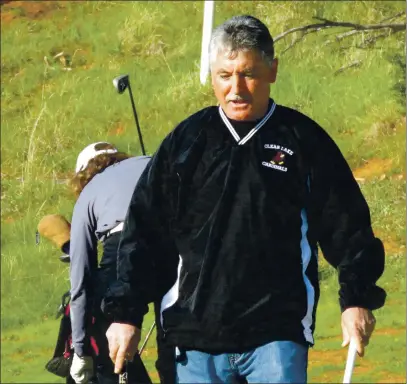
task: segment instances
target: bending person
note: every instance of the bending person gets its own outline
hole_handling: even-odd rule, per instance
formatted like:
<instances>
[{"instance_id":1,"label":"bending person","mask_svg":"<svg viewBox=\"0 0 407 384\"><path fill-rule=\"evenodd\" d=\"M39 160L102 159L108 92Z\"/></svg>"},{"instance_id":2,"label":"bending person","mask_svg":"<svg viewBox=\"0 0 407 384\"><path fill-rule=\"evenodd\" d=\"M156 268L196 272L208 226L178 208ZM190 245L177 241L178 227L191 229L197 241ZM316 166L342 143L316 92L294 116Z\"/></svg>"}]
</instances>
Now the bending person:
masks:
<instances>
[{"instance_id":1,"label":"bending person","mask_svg":"<svg viewBox=\"0 0 407 384\"><path fill-rule=\"evenodd\" d=\"M74 356L71 368L71 375L77 384L88 382L96 372L98 384L119 384L119 375L114 373L114 367L109 356L107 339L105 333L110 324L100 310L100 304L107 287L116 280L116 265L117 251L124 220L132 194L139 177L150 160L148 156L134 157L119 151L111 144L103 142L88 145L78 156L75 173L70 183L77 198L72 217L70 248L71 316ZM147 383L152 382L140 358L137 354L131 363L127 363L128 383ZM93 356L90 340L90 336L94 336L99 351L97 356ZM103 253L98 263L98 242L103 244Z\"/></svg>"}]
</instances>

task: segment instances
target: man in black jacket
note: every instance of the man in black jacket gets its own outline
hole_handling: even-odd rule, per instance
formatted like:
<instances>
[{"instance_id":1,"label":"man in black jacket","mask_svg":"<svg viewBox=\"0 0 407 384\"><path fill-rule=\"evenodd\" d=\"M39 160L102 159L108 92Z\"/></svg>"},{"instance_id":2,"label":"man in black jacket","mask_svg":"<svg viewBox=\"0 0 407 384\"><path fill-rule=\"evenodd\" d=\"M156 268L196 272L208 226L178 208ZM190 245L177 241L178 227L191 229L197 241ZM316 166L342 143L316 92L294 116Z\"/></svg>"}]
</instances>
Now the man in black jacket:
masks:
<instances>
[{"instance_id":1,"label":"man in black jacket","mask_svg":"<svg viewBox=\"0 0 407 384\"><path fill-rule=\"evenodd\" d=\"M371 311L384 305L385 292L375 284L384 270L384 249L381 241L373 234L368 206L341 152L326 132L311 119L292 109L278 105L269 96L271 83L275 83L278 63L274 56L273 40L266 26L252 16L238 16L226 21L213 32L210 47L212 84L220 106L204 108L180 123L164 140L138 182L125 221L118 258L118 288L105 312L115 320L107 333L111 357L120 371L124 359L135 355L140 338L140 329L148 304L162 298L160 319L166 342L176 348L176 381L182 383L247 381L282 383L306 381L308 347L314 344L315 315L319 294L317 263L317 247L318 243L326 259L338 272L344 346L354 337L361 356L374 328L375 319Z\"/></svg>"}]
</instances>

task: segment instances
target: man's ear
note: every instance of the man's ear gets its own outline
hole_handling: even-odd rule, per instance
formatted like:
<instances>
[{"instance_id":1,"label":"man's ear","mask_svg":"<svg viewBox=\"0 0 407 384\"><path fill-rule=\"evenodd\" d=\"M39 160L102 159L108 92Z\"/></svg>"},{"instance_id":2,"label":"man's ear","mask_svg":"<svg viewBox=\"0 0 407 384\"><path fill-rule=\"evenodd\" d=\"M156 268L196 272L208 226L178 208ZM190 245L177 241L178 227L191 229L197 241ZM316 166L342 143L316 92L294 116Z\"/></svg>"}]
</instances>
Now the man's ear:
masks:
<instances>
[{"instance_id":1,"label":"man's ear","mask_svg":"<svg viewBox=\"0 0 407 384\"><path fill-rule=\"evenodd\" d=\"M278 66L278 59L276 58L274 58L272 64L269 77L269 81L271 84L276 82Z\"/></svg>"}]
</instances>

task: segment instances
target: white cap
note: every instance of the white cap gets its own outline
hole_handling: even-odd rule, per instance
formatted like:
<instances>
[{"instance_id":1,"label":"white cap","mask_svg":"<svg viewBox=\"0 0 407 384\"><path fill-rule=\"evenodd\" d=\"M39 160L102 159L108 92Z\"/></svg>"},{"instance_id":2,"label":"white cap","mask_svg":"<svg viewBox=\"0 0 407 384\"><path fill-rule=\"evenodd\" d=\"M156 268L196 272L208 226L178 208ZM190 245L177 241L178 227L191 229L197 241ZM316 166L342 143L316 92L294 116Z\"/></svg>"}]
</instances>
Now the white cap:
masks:
<instances>
[{"instance_id":1,"label":"white cap","mask_svg":"<svg viewBox=\"0 0 407 384\"><path fill-rule=\"evenodd\" d=\"M90 160L101 154L108 153L117 153L118 151L112 144L105 142L98 142L89 145L84 149L82 150L78 156L76 164L75 172L78 173L86 168ZM99 144L104 144L114 148L99 149L97 148Z\"/></svg>"}]
</instances>

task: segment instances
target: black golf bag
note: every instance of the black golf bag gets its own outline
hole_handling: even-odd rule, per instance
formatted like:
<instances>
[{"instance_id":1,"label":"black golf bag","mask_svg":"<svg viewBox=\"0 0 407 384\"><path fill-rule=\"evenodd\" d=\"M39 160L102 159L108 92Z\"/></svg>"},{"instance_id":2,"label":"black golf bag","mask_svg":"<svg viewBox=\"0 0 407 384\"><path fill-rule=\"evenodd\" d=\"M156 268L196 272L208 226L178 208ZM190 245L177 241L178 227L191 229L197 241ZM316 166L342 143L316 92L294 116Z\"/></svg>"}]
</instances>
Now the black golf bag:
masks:
<instances>
[{"instance_id":1,"label":"black golf bag","mask_svg":"<svg viewBox=\"0 0 407 384\"><path fill-rule=\"evenodd\" d=\"M66 292L62 297L60 305L57 314L57 318L61 317L59 332L53 356L51 360L47 363L45 367L49 372L61 377L66 378L66 384L76 384L70 375L70 369L72 362L74 351L72 341L72 332L70 316L70 292ZM174 348L165 343L160 323L159 312L159 303L155 303L155 311L157 330L157 339L158 359L156 363L156 367L162 384L171 384L175 383L175 357ZM136 355L132 363L126 365L124 369L124 374L119 376L120 383L133 383L147 384L152 383L147 371L139 355ZM97 340L102 340L99 331L99 334L91 333L90 341L93 356L95 360L99 354L101 348L106 350L106 343L104 340L98 347ZM59 257L62 262L69 263L70 259L68 252ZM89 384L97 384L97 373L95 372L94 379L89 382ZM91 320L95 324L95 317ZM96 370L97 364L94 364Z\"/></svg>"},{"instance_id":2,"label":"black golf bag","mask_svg":"<svg viewBox=\"0 0 407 384\"><path fill-rule=\"evenodd\" d=\"M57 313L57 318L61 316L61 318L58 336L53 356L48 362L45 367L49 372L61 377L66 378L66 384L76 384L70 374L70 370L73 358L74 351L72 341L72 332L70 314L70 292L66 292L62 297L60 306ZM139 355L136 355L131 363L126 364L123 374L119 376L118 383L129 384L150 384L152 383L148 373ZM93 316L92 321L93 326L90 334L91 354L94 359L94 365L95 369L94 376L89 382L89 384L98 384L98 374L97 370L99 352L102 352L104 357L110 360L108 356L107 345L107 341L102 339L106 336L100 332L100 325L94 323L98 321ZM113 383L114 379L109 378L106 382ZM67 258L64 262L70 262ZM99 346L97 340L102 343ZM106 378L101 381L105 382ZM100 323L100 317L98 323Z\"/></svg>"},{"instance_id":3,"label":"black golf bag","mask_svg":"<svg viewBox=\"0 0 407 384\"><path fill-rule=\"evenodd\" d=\"M56 345L52 359L47 363L45 367L49 372L61 377L66 378L66 384L76 384L70 375L70 369L72 362L74 352L72 342L72 333L70 315L70 293L66 292L62 297L62 301L57 313L57 318L62 315ZM99 353L95 339L91 336L91 341L92 351L95 356ZM94 379L91 383L97 383Z\"/></svg>"}]
</instances>

